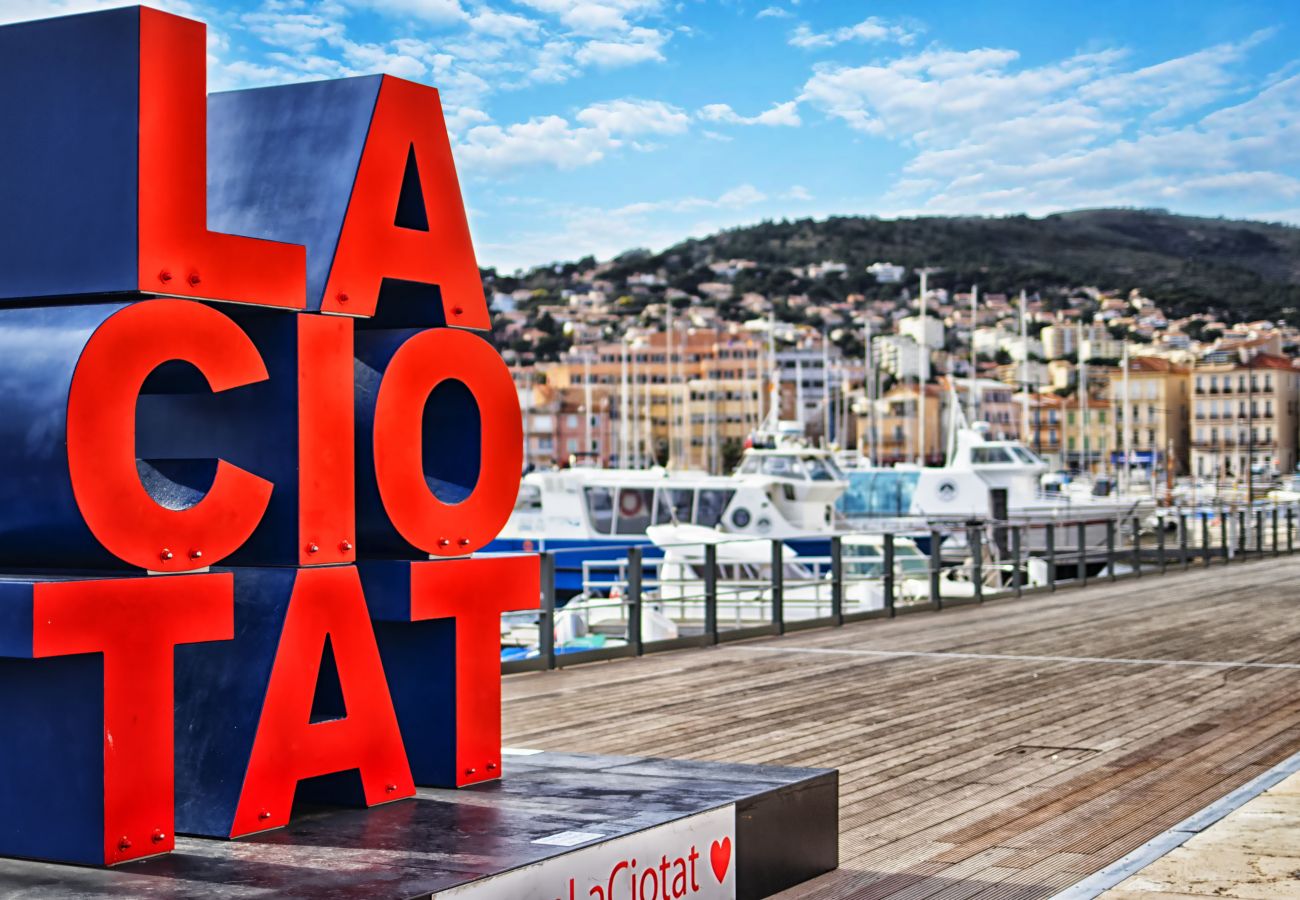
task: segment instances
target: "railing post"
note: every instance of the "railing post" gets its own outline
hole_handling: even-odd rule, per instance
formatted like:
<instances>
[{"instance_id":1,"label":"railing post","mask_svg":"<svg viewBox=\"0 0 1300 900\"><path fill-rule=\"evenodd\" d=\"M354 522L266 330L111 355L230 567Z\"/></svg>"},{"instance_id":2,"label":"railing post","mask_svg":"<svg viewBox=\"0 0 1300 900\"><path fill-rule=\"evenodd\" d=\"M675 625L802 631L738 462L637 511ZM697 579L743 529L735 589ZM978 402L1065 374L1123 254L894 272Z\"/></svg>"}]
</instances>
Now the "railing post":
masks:
<instances>
[{"instance_id":1,"label":"railing post","mask_svg":"<svg viewBox=\"0 0 1300 900\"><path fill-rule=\"evenodd\" d=\"M642 633L642 549L638 546L628 547L627 599L628 605L628 642L633 647L634 655L638 657L644 655L644 645Z\"/></svg>"},{"instance_id":2,"label":"railing post","mask_svg":"<svg viewBox=\"0 0 1300 900\"><path fill-rule=\"evenodd\" d=\"M1076 548L1077 552L1076 569L1076 579L1080 586L1087 586L1086 526L1086 522L1077 522L1076 527Z\"/></svg>"},{"instance_id":3,"label":"railing post","mask_svg":"<svg viewBox=\"0 0 1300 900\"><path fill-rule=\"evenodd\" d=\"M784 547L782 541L774 538L771 542L772 592L772 615L776 633L785 634L784 605Z\"/></svg>"},{"instance_id":4,"label":"railing post","mask_svg":"<svg viewBox=\"0 0 1300 900\"><path fill-rule=\"evenodd\" d=\"M1201 524L1202 564L1204 568L1209 568L1212 561L1212 549L1210 533L1210 520L1203 510L1200 514Z\"/></svg>"},{"instance_id":5,"label":"railing post","mask_svg":"<svg viewBox=\"0 0 1300 900\"><path fill-rule=\"evenodd\" d=\"M1294 506L1288 506L1286 515L1287 527L1287 551L1289 555L1294 552Z\"/></svg>"},{"instance_id":6,"label":"railing post","mask_svg":"<svg viewBox=\"0 0 1300 900\"><path fill-rule=\"evenodd\" d=\"M1140 540L1141 525L1140 521L1140 517L1135 516L1131 518L1132 536L1132 543L1133 565L1136 576L1141 577L1143 573Z\"/></svg>"},{"instance_id":7,"label":"railing post","mask_svg":"<svg viewBox=\"0 0 1300 900\"><path fill-rule=\"evenodd\" d=\"M931 554L929 562L929 586L930 600L935 609L942 609L941 585L940 581L942 560L940 550L940 536L938 531L931 530L930 535Z\"/></svg>"},{"instance_id":8,"label":"railing post","mask_svg":"<svg viewBox=\"0 0 1300 900\"><path fill-rule=\"evenodd\" d=\"M1017 525L1011 527L1013 584L1016 596L1020 598L1023 594L1023 580L1021 570L1022 546L1022 526Z\"/></svg>"},{"instance_id":9,"label":"railing post","mask_svg":"<svg viewBox=\"0 0 1300 900\"><path fill-rule=\"evenodd\" d=\"M1237 511L1238 523L1237 548L1238 555L1240 560L1244 561L1248 547L1247 515L1244 508Z\"/></svg>"},{"instance_id":10,"label":"railing post","mask_svg":"<svg viewBox=\"0 0 1300 900\"><path fill-rule=\"evenodd\" d=\"M1163 515L1157 515L1157 548L1159 563L1159 570L1161 574L1166 574L1166 543L1165 520Z\"/></svg>"},{"instance_id":11,"label":"railing post","mask_svg":"<svg viewBox=\"0 0 1300 900\"><path fill-rule=\"evenodd\" d=\"M1271 531L1272 555L1275 557L1279 556L1280 552L1278 537L1279 535L1279 520L1278 509L1275 504L1271 510Z\"/></svg>"},{"instance_id":12,"label":"railing post","mask_svg":"<svg viewBox=\"0 0 1300 900\"><path fill-rule=\"evenodd\" d=\"M556 564L554 552L544 552L540 555L541 571L541 608L539 616L539 655L543 661L547 670L556 669L556 659L554 635L554 617L556 605Z\"/></svg>"},{"instance_id":13,"label":"railing post","mask_svg":"<svg viewBox=\"0 0 1300 900\"><path fill-rule=\"evenodd\" d=\"M1048 586L1050 591L1056 591L1056 543L1055 539L1056 533L1056 524L1054 522L1046 524L1045 544L1048 574Z\"/></svg>"},{"instance_id":14,"label":"railing post","mask_svg":"<svg viewBox=\"0 0 1300 900\"><path fill-rule=\"evenodd\" d=\"M1261 508L1255 511L1255 540L1257 556L1262 557L1264 552L1264 531L1263 512Z\"/></svg>"},{"instance_id":15,"label":"railing post","mask_svg":"<svg viewBox=\"0 0 1300 900\"><path fill-rule=\"evenodd\" d=\"M883 580L884 604L888 615L891 619L896 616L895 601L895 549L894 536L893 532L884 534L882 563L883 567Z\"/></svg>"},{"instance_id":16,"label":"railing post","mask_svg":"<svg viewBox=\"0 0 1300 900\"><path fill-rule=\"evenodd\" d=\"M1229 519L1230 513L1227 508L1220 506L1220 534L1222 554L1223 560L1225 565L1229 563L1231 550L1230 545L1230 536Z\"/></svg>"},{"instance_id":17,"label":"railing post","mask_svg":"<svg viewBox=\"0 0 1300 900\"><path fill-rule=\"evenodd\" d=\"M842 546L842 538L838 535L831 538L831 576L832 580L831 591L831 613L836 627L844 625L844 613L843 609L844 593L844 580Z\"/></svg>"},{"instance_id":18,"label":"railing post","mask_svg":"<svg viewBox=\"0 0 1300 900\"><path fill-rule=\"evenodd\" d=\"M1107 519L1105 524L1106 528L1107 563L1107 567L1109 578L1112 582L1116 580L1115 565L1115 545L1116 527L1114 519Z\"/></svg>"},{"instance_id":19,"label":"railing post","mask_svg":"<svg viewBox=\"0 0 1300 900\"><path fill-rule=\"evenodd\" d=\"M968 544L971 550L972 566L971 576L975 601L982 604L983 600L982 580L983 574L983 552L982 529L978 524L968 526Z\"/></svg>"},{"instance_id":20,"label":"railing post","mask_svg":"<svg viewBox=\"0 0 1300 900\"><path fill-rule=\"evenodd\" d=\"M1187 531L1187 518L1186 513L1180 510L1178 514L1179 552L1181 568L1185 571L1189 568L1189 551Z\"/></svg>"},{"instance_id":21,"label":"railing post","mask_svg":"<svg viewBox=\"0 0 1300 900\"><path fill-rule=\"evenodd\" d=\"M710 543L705 545L705 570L704 574L705 608L704 629L710 643L714 645L719 643L718 611L717 566L717 544Z\"/></svg>"}]
</instances>

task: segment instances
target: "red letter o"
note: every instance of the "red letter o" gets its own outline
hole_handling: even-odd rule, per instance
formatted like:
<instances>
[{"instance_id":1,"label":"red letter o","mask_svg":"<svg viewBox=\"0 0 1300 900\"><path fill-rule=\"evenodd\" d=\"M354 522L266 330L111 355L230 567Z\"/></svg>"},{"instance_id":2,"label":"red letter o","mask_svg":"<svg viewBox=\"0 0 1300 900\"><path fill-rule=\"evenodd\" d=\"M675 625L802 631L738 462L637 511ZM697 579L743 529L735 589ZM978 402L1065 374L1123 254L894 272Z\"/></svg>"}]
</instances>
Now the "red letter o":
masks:
<instances>
[{"instance_id":1,"label":"red letter o","mask_svg":"<svg viewBox=\"0 0 1300 900\"><path fill-rule=\"evenodd\" d=\"M439 556L461 556L477 550L495 538L513 510L522 463L522 424L515 387L505 364L490 343L468 332L444 328L422 331L406 341L392 357L386 369L375 402L373 438L376 482L382 502L394 528L406 541L424 551ZM450 379L461 383L471 392L479 410L480 454L477 480L469 496L457 503L445 503L436 496L426 482L423 461L423 419L426 400L439 384Z\"/></svg>"}]
</instances>

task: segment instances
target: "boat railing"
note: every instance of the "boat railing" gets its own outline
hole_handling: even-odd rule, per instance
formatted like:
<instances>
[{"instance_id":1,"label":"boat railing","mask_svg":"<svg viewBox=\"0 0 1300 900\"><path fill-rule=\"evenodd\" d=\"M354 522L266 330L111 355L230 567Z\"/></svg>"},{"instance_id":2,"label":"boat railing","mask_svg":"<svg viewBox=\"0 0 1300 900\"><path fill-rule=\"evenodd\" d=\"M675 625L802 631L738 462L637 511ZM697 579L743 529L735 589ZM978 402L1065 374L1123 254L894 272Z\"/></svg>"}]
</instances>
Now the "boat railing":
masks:
<instances>
[{"instance_id":1,"label":"boat railing","mask_svg":"<svg viewBox=\"0 0 1300 900\"><path fill-rule=\"evenodd\" d=\"M743 537L661 547L630 545L596 559L582 559L583 547L540 553L542 592L538 613L506 613L502 625L503 672L514 673L769 636L795 631L1053 592L1078 586L1276 557L1296 552L1300 505L1268 503L1176 506L1129 516L1022 520L962 520L935 518L905 533L833 536L826 555L794 555L779 541ZM557 597L556 572L559 567L582 569L584 592L567 600Z\"/></svg>"}]
</instances>

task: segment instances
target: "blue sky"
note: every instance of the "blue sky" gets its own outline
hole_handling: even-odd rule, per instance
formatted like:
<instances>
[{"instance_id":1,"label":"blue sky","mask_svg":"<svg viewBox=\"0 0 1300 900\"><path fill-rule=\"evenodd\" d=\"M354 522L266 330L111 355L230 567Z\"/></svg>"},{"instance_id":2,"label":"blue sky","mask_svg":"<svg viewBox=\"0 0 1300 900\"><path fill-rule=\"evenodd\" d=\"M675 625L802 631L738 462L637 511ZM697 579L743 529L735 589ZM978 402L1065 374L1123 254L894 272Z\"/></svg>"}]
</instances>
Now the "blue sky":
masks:
<instances>
[{"instance_id":1,"label":"blue sky","mask_svg":"<svg viewBox=\"0 0 1300 900\"><path fill-rule=\"evenodd\" d=\"M589 254L605 257L636 246L659 248L685 237L766 218L861 214L881 215L1042 213L1091 205L1158 206L1184 212L1300 222L1300 3L1234 2L833 2L829 0L341 0L251 0L236 3L173 0L158 5L209 22L211 90L386 71L441 89L480 262L503 270ZM111 5L91 0L0 0L0 21Z\"/></svg>"}]
</instances>

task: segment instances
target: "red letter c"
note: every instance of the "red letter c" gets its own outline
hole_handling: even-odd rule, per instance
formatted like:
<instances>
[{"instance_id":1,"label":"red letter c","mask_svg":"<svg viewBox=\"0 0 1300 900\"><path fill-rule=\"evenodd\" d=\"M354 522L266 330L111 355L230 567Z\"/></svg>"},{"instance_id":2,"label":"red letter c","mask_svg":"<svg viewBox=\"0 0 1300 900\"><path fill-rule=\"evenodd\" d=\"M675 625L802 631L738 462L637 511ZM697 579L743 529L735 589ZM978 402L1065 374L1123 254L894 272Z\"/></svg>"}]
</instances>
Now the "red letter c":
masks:
<instances>
[{"instance_id":1,"label":"red letter c","mask_svg":"<svg viewBox=\"0 0 1300 900\"><path fill-rule=\"evenodd\" d=\"M220 459L211 488L200 502L184 510L167 509L154 501L141 482L136 460L135 426L137 398L148 375L160 364L173 360L187 361L202 373L215 393L268 378L266 367L252 342L232 319L195 301L158 299L133 304L110 316L89 339L78 361L69 391L67 415L67 455L72 488L79 510L91 533L107 550L129 564L156 571L180 572L204 567L232 553L247 539L263 516L273 484Z\"/></svg>"}]
</instances>

